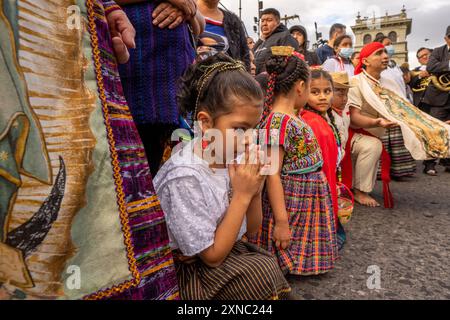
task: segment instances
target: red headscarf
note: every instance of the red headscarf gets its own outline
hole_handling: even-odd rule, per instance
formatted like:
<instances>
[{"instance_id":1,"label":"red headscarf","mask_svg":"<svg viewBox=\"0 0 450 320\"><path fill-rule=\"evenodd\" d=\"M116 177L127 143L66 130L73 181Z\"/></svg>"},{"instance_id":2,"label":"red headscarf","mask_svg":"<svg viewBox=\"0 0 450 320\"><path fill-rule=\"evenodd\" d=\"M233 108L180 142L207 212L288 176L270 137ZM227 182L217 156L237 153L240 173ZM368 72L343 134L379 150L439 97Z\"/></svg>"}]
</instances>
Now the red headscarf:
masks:
<instances>
[{"instance_id":1,"label":"red headscarf","mask_svg":"<svg viewBox=\"0 0 450 320\"><path fill-rule=\"evenodd\" d=\"M385 47L384 45L378 42L373 42L363 47L360 54L360 61L355 70L355 75L359 75L362 71L363 63L363 59L370 57L372 54L381 49L384 49Z\"/></svg>"}]
</instances>

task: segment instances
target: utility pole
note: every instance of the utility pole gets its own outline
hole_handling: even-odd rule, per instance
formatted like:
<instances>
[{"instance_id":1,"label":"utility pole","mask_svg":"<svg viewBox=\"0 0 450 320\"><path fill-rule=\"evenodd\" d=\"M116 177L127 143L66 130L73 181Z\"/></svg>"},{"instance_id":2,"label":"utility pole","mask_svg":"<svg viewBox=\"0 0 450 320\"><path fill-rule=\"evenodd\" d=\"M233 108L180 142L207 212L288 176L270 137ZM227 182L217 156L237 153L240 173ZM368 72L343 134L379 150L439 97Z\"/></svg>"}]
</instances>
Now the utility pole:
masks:
<instances>
[{"instance_id":1,"label":"utility pole","mask_svg":"<svg viewBox=\"0 0 450 320\"><path fill-rule=\"evenodd\" d=\"M259 33L261 13L264 5L262 0L258 0L258 14L255 18L254 16L254 24L253 29L255 33L259 36Z\"/></svg>"},{"instance_id":2,"label":"utility pole","mask_svg":"<svg viewBox=\"0 0 450 320\"><path fill-rule=\"evenodd\" d=\"M263 9L264 5L262 0L258 0L258 13L257 17L260 18L261 18L261 13Z\"/></svg>"},{"instance_id":3,"label":"utility pole","mask_svg":"<svg viewBox=\"0 0 450 320\"><path fill-rule=\"evenodd\" d=\"M300 22L300 18L299 15L295 14L297 15L288 16L287 13L284 18L281 18L282 22L283 20L286 27L288 26L288 22L291 20L293 20L298 19Z\"/></svg>"},{"instance_id":4,"label":"utility pole","mask_svg":"<svg viewBox=\"0 0 450 320\"><path fill-rule=\"evenodd\" d=\"M239 0L239 17L242 21L242 0Z\"/></svg>"},{"instance_id":5,"label":"utility pole","mask_svg":"<svg viewBox=\"0 0 450 320\"><path fill-rule=\"evenodd\" d=\"M322 45L326 43L322 38L322 33L320 32L318 32L318 26L316 21L315 24L314 22L315 28L316 42L313 46L314 49L316 49Z\"/></svg>"}]
</instances>

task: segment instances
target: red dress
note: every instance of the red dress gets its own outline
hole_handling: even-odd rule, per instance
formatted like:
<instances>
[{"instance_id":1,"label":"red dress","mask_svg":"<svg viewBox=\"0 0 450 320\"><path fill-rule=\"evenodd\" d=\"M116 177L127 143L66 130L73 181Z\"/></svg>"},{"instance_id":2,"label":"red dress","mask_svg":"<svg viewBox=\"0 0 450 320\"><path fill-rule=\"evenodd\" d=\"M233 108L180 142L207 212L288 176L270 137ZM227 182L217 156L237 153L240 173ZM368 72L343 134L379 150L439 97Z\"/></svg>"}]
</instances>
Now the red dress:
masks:
<instances>
[{"instance_id":1,"label":"red dress","mask_svg":"<svg viewBox=\"0 0 450 320\"><path fill-rule=\"evenodd\" d=\"M338 223L338 206L337 183L337 167L339 154L338 145L332 129L325 119L321 116L313 112L307 110L303 110L300 115L304 120L312 129L317 139L322 151L323 161L324 161L322 170L326 175L330 188L332 196L333 211L337 229Z\"/></svg>"}]
</instances>

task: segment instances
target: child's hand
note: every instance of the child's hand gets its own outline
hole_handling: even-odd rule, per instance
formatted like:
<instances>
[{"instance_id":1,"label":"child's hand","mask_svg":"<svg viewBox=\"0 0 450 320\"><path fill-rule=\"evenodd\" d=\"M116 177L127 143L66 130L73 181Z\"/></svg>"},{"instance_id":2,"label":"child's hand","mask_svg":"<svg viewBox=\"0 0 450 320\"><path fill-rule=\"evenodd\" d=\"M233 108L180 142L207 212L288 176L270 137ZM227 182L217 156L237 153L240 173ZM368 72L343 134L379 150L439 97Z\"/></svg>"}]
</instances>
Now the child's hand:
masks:
<instances>
[{"instance_id":1,"label":"child's hand","mask_svg":"<svg viewBox=\"0 0 450 320\"><path fill-rule=\"evenodd\" d=\"M262 162L261 154L259 146L251 146L253 147L246 146L245 157L245 162L241 164L234 163L229 166L229 172L233 193L243 195L252 198L256 195L261 192L265 181L265 176L261 175L261 170L264 166Z\"/></svg>"},{"instance_id":2,"label":"child's hand","mask_svg":"<svg viewBox=\"0 0 450 320\"><path fill-rule=\"evenodd\" d=\"M274 228L273 237L274 243L275 241L276 248L282 249L286 249L289 247L291 236L290 228L288 223L276 223Z\"/></svg>"}]
</instances>

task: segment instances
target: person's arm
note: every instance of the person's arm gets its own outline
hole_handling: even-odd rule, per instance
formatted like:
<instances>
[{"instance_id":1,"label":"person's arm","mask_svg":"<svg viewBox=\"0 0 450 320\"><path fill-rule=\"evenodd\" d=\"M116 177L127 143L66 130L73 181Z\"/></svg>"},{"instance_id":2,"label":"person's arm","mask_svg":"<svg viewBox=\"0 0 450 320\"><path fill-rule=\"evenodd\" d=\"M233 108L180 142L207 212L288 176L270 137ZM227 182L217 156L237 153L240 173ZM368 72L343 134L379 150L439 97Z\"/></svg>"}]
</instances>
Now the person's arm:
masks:
<instances>
[{"instance_id":1,"label":"person's arm","mask_svg":"<svg viewBox=\"0 0 450 320\"><path fill-rule=\"evenodd\" d=\"M128 49L136 47L135 42L135 36L136 32L133 26L129 20L125 12L117 5L115 1L107 1L103 0L104 9L111 37L114 53L119 64L123 64L128 62L130 55Z\"/></svg>"},{"instance_id":2,"label":"person's arm","mask_svg":"<svg viewBox=\"0 0 450 320\"><path fill-rule=\"evenodd\" d=\"M260 174L262 167L259 155L257 150L248 150L247 146L245 164L233 164L229 166L230 179L233 191L233 195L230 204L222 221L217 228L216 231L213 245L201 252L200 257L204 263L211 267L216 267L220 266L229 254L235 243L244 219L252 201L255 196L261 189L262 184L264 183L265 177Z\"/></svg>"},{"instance_id":3,"label":"person's arm","mask_svg":"<svg viewBox=\"0 0 450 320\"><path fill-rule=\"evenodd\" d=\"M231 251L235 243L242 225L244 218L252 198L250 194L235 193L233 196L224 218L218 227L216 231L213 245L201 252L199 256L206 265L213 268L221 265Z\"/></svg>"},{"instance_id":4,"label":"person's arm","mask_svg":"<svg viewBox=\"0 0 450 320\"><path fill-rule=\"evenodd\" d=\"M195 36L199 36L200 35L204 32L206 23L205 20L204 16L201 14L199 10L198 9L196 14L189 22L192 28L192 30Z\"/></svg>"},{"instance_id":5,"label":"person's arm","mask_svg":"<svg viewBox=\"0 0 450 320\"><path fill-rule=\"evenodd\" d=\"M312 51L311 50L312 64L311 66L316 66L320 65L320 60L316 52Z\"/></svg>"},{"instance_id":6,"label":"person's arm","mask_svg":"<svg viewBox=\"0 0 450 320\"><path fill-rule=\"evenodd\" d=\"M398 125L397 123L381 118L373 118L366 116L362 114L360 109L355 107L350 106L350 111L351 125L354 127L367 129L380 127L387 128L393 127Z\"/></svg>"},{"instance_id":7,"label":"person's arm","mask_svg":"<svg viewBox=\"0 0 450 320\"><path fill-rule=\"evenodd\" d=\"M315 50L318 60L319 63L317 64L322 65L324 62L322 56L323 47L320 47L316 49L316 52Z\"/></svg>"},{"instance_id":8,"label":"person's arm","mask_svg":"<svg viewBox=\"0 0 450 320\"><path fill-rule=\"evenodd\" d=\"M418 86L422 79L418 74L417 76L413 76L411 79L410 86L412 88L414 88Z\"/></svg>"},{"instance_id":9,"label":"person's arm","mask_svg":"<svg viewBox=\"0 0 450 320\"><path fill-rule=\"evenodd\" d=\"M247 224L247 233L248 235L252 235L256 234L259 230L262 223L262 194L261 192L256 195L252 199L246 214Z\"/></svg>"},{"instance_id":10,"label":"person's arm","mask_svg":"<svg viewBox=\"0 0 450 320\"><path fill-rule=\"evenodd\" d=\"M277 163L276 173L267 177L267 189L269 201L274 214L275 225L273 237L277 248L286 249L289 245L291 236L290 231L287 209L286 210L284 191L281 179L281 172L283 164L284 154L284 149L279 146L279 162ZM270 155L270 147L268 152Z\"/></svg>"},{"instance_id":11,"label":"person's arm","mask_svg":"<svg viewBox=\"0 0 450 320\"><path fill-rule=\"evenodd\" d=\"M429 61L427 65L427 71L431 74L437 74L446 72L450 71L450 65L449 61L441 58L440 54L442 50L438 49L434 49L429 59ZM444 60L446 61L441 61Z\"/></svg>"}]
</instances>

